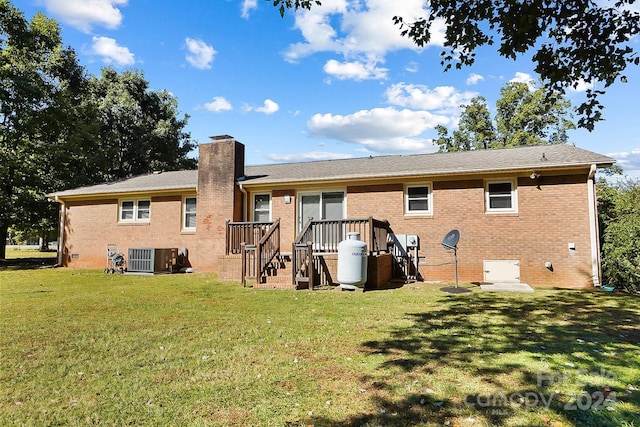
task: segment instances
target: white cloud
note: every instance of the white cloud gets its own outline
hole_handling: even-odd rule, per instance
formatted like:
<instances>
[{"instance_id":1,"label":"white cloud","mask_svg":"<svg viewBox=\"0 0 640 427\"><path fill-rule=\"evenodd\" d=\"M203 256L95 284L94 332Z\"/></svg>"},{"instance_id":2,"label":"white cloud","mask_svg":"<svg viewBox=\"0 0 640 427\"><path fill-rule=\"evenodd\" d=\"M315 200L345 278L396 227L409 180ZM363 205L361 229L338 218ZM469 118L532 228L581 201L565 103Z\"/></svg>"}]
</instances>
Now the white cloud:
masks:
<instances>
[{"instance_id":1,"label":"white cloud","mask_svg":"<svg viewBox=\"0 0 640 427\"><path fill-rule=\"evenodd\" d=\"M314 136L333 139L359 145L364 152L387 153L391 152L410 153L436 151L431 137L424 136L438 125L454 126L457 122L461 105L467 103L477 94L473 92L460 92L450 86L442 86L431 89L426 86L402 83L389 86L385 94L390 107L358 111L349 115L316 114L308 121L307 128L310 134Z\"/></svg>"},{"instance_id":2,"label":"white cloud","mask_svg":"<svg viewBox=\"0 0 640 427\"><path fill-rule=\"evenodd\" d=\"M45 6L49 13L57 17L63 22L67 23L80 30L89 33L93 26L102 26L111 29L119 27L123 18L121 11L116 6L126 6L129 0L44 0Z\"/></svg>"},{"instance_id":3,"label":"white cloud","mask_svg":"<svg viewBox=\"0 0 640 427\"><path fill-rule=\"evenodd\" d=\"M212 46L206 44L204 41L190 38L186 38L185 42L189 53L186 57L187 62L194 67L200 69L210 69L215 54L217 53Z\"/></svg>"},{"instance_id":4,"label":"white cloud","mask_svg":"<svg viewBox=\"0 0 640 427\"><path fill-rule=\"evenodd\" d=\"M478 93L472 92L458 92L453 86L439 86L433 89L426 87L428 86L402 83L392 84L386 91L385 94L388 104L417 109L428 110L450 111L450 114L458 111L460 105L466 104Z\"/></svg>"},{"instance_id":5,"label":"white cloud","mask_svg":"<svg viewBox=\"0 0 640 427\"><path fill-rule=\"evenodd\" d=\"M509 81L510 83L514 82L521 83L526 83L529 87L532 90L535 84L535 79L529 74L521 72L516 72L514 77L510 80Z\"/></svg>"},{"instance_id":6,"label":"white cloud","mask_svg":"<svg viewBox=\"0 0 640 427\"><path fill-rule=\"evenodd\" d=\"M280 107L277 103L270 99L265 99L263 106L257 107L245 106L244 109L245 111L249 112L253 111L263 113L267 115L270 115L278 111Z\"/></svg>"},{"instance_id":7,"label":"white cloud","mask_svg":"<svg viewBox=\"0 0 640 427\"><path fill-rule=\"evenodd\" d=\"M120 66L125 66L135 64L135 59L134 54L130 52L128 48L123 46L118 45L115 39L107 37L97 37L95 36L92 38L93 42L92 49L93 53L102 56L105 63L111 64L113 63Z\"/></svg>"},{"instance_id":8,"label":"white cloud","mask_svg":"<svg viewBox=\"0 0 640 427\"><path fill-rule=\"evenodd\" d=\"M613 158L617 160L617 165L621 167L625 175L631 175L640 177L640 147L632 149L629 151L610 153L606 155Z\"/></svg>"},{"instance_id":9,"label":"white cloud","mask_svg":"<svg viewBox=\"0 0 640 427\"><path fill-rule=\"evenodd\" d=\"M474 73L471 73L467 79L466 82L467 85L474 85L478 83L479 82L484 80L484 78L482 75Z\"/></svg>"},{"instance_id":10,"label":"white cloud","mask_svg":"<svg viewBox=\"0 0 640 427\"><path fill-rule=\"evenodd\" d=\"M364 0L360 1L338 0L323 0L322 5L297 12L295 20L295 28L299 29L305 41L290 45L284 56L289 61L294 62L305 56L318 52L334 52L343 54L347 59L359 55L382 57L388 52L403 49L420 50L410 38L401 36L399 27L393 24L392 18L397 15L402 16L408 22L427 15L424 0L404 0L400 2L391 2L387 0ZM435 21L433 27L433 34L429 45L443 45L445 25L442 21Z\"/></svg>"},{"instance_id":11,"label":"white cloud","mask_svg":"<svg viewBox=\"0 0 640 427\"><path fill-rule=\"evenodd\" d=\"M330 138L364 146L367 150L377 152L422 152L434 150L431 139L421 138L421 134L439 124L446 125L451 121L447 116L434 114L427 111L399 110L391 107L368 110L362 110L349 115L317 114L312 117L306 125L312 135L320 137Z\"/></svg>"},{"instance_id":12,"label":"white cloud","mask_svg":"<svg viewBox=\"0 0 640 427\"><path fill-rule=\"evenodd\" d=\"M585 80L581 79L579 81L574 83L574 85L570 86L569 86L568 90L574 92L585 92L589 89L594 89L595 87L595 82L586 82Z\"/></svg>"},{"instance_id":13,"label":"white cloud","mask_svg":"<svg viewBox=\"0 0 640 427\"><path fill-rule=\"evenodd\" d=\"M218 96L213 98L212 102L206 103L204 104L204 108L209 111L215 112L228 111L233 109L231 103L227 101L224 97Z\"/></svg>"},{"instance_id":14,"label":"white cloud","mask_svg":"<svg viewBox=\"0 0 640 427\"><path fill-rule=\"evenodd\" d=\"M365 80L375 80L387 78L388 69L377 67L377 61L361 62L341 62L331 59L324 65L324 72L340 80L345 80L350 79L358 81Z\"/></svg>"},{"instance_id":15,"label":"white cloud","mask_svg":"<svg viewBox=\"0 0 640 427\"><path fill-rule=\"evenodd\" d=\"M246 19L249 18L249 12L257 8L257 0L243 0L242 5L242 14L241 12L242 17Z\"/></svg>"},{"instance_id":16,"label":"white cloud","mask_svg":"<svg viewBox=\"0 0 640 427\"><path fill-rule=\"evenodd\" d=\"M419 68L418 64L416 62L412 61L405 67L406 72L414 73L418 72Z\"/></svg>"},{"instance_id":17,"label":"white cloud","mask_svg":"<svg viewBox=\"0 0 640 427\"><path fill-rule=\"evenodd\" d=\"M353 156L349 154L317 151L302 153L284 154L268 154L266 157L273 161L285 163L300 162L310 161L327 160L343 159L348 158L352 158Z\"/></svg>"}]
</instances>

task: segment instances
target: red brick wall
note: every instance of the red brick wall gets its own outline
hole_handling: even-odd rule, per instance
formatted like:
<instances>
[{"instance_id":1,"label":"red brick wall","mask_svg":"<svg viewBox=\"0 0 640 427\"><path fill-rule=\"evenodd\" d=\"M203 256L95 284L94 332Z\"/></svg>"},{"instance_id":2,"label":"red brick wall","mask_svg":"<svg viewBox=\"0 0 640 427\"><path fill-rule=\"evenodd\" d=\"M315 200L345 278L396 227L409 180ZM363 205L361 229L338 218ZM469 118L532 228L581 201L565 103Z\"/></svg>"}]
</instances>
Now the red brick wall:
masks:
<instances>
[{"instance_id":1,"label":"red brick wall","mask_svg":"<svg viewBox=\"0 0 640 427\"><path fill-rule=\"evenodd\" d=\"M388 220L396 234L419 234L421 241L419 255L426 258L419 268L422 275L426 280L454 281L453 253L443 249L440 242L449 230L457 228L462 236L458 246L458 270L460 280L483 282L483 260L520 260L521 281L534 285L554 285L580 287L591 285L591 255L586 174L563 177L542 177L535 181L527 177L519 177L517 188L518 212L513 214L486 214L484 206L484 180L433 181L433 215L418 217L405 216L403 210L403 184L352 186L348 187L347 204L349 217L373 217ZM553 272L545 267L545 262L552 262ZM575 243L575 250L569 250L568 243Z\"/></svg>"},{"instance_id":2,"label":"red brick wall","mask_svg":"<svg viewBox=\"0 0 640 427\"><path fill-rule=\"evenodd\" d=\"M196 234L181 232L182 208L182 195L151 197L151 219L149 223L118 223L119 199L108 199L85 202L70 202L66 203L65 237L63 259L66 266L77 268L102 268L106 266L106 244L118 244L120 252L126 255L130 247L183 248L193 251Z\"/></svg>"},{"instance_id":3,"label":"red brick wall","mask_svg":"<svg viewBox=\"0 0 640 427\"><path fill-rule=\"evenodd\" d=\"M198 199L197 206L197 236L196 249L193 254L192 261L200 271L217 271L219 267L219 257L225 255L226 231L226 221L242 221L242 194L236 183L237 179L244 175L244 146L233 139L214 142L199 145Z\"/></svg>"},{"instance_id":4,"label":"red brick wall","mask_svg":"<svg viewBox=\"0 0 640 427\"><path fill-rule=\"evenodd\" d=\"M296 192L292 189L288 189L286 190L276 190L272 192L272 219L275 220L281 217L281 252L292 252L292 244L296 235ZM285 196L289 196L290 203L285 203Z\"/></svg>"},{"instance_id":5,"label":"red brick wall","mask_svg":"<svg viewBox=\"0 0 640 427\"><path fill-rule=\"evenodd\" d=\"M461 231L458 254L460 280L481 282L483 278L483 260L520 260L521 281L535 285L585 286L590 284L592 271L586 171L576 171L574 175L561 177L543 176L534 181L527 176L519 176L517 188L517 214L486 214L484 204L485 179L435 179L431 180L433 199L433 214L426 216L404 216L404 182L347 186L346 202L348 218L372 217L389 221L396 234L418 234L421 239L420 256L424 258L419 271L426 280L452 281L454 277L453 254L443 249L440 243L447 232L455 228ZM182 195L156 197L152 199L150 224L118 224L118 200L114 198L89 202L67 203L65 261L71 267L100 267L106 264L105 244L116 243L124 253L130 247L187 247L193 266L199 271L220 271L220 257L225 255L226 220L242 221L243 195L235 181L243 175L244 146L231 139L200 145L200 169L198 181L197 234L181 233ZM275 189L272 193L272 219L281 218L281 251L289 252L296 233L296 192L309 188ZM545 262L552 262L553 272L545 267ZM507 180L516 176L491 176ZM251 202L249 198L246 205L250 216ZM575 243L575 251L568 248L568 243ZM289 196L291 203L285 203L285 196Z\"/></svg>"}]
</instances>

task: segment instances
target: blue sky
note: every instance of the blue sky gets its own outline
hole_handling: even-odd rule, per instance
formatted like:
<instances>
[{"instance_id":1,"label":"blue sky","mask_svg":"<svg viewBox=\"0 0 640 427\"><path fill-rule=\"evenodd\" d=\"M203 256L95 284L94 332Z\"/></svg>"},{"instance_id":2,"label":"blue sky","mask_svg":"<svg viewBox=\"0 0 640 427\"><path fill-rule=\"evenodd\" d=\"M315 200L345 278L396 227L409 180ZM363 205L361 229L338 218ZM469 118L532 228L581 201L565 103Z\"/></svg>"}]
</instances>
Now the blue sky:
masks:
<instances>
[{"instance_id":1,"label":"blue sky","mask_svg":"<svg viewBox=\"0 0 640 427\"><path fill-rule=\"evenodd\" d=\"M396 14L407 18L422 15L424 0L393 2L386 0L323 0L323 6L282 17L269 1L260 0L191 0L182 2L166 0L12 0L29 18L39 10L60 23L64 43L73 47L89 73L99 74L101 66L110 65L121 71L132 67L141 70L153 89L167 89L178 99L181 112L190 116L187 130L198 143L207 142L212 135L230 134L246 145L247 164L433 152L434 127L440 123L454 130L461 105L478 95L485 96L492 113L501 87L509 81L535 79L532 63L525 57L516 62L499 57L491 48L480 49L474 66L444 73L440 64L441 32L434 35L432 43L421 50L401 35L390 19ZM597 124L595 131L577 130L570 133L570 141L579 147L615 157L629 176L640 177L640 122L638 100L640 93L640 66L627 69L628 83L612 86L601 100L605 105L605 121ZM567 98L576 106L584 99L584 92L570 91ZM631 40L635 50L640 52L640 39Z\"/></svg>"}]
</instances>

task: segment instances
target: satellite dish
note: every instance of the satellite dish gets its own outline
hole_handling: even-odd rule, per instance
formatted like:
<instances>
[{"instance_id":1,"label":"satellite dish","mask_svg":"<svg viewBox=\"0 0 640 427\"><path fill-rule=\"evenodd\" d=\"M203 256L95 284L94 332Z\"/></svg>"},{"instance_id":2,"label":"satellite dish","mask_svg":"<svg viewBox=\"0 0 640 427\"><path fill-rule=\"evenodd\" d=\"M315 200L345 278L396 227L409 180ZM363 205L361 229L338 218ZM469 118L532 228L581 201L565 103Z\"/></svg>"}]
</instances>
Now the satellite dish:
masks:
<instances>
[{"instance_id":1,"label":"satellite dish","mask_svg":"<svg viewBox=\"0 0 640 427\"><path fill-rule=\"evenodd\" d=\"M455 249L460 238L460 234L459 230L455 229L453 229L447 233L442 242L442 247L443 245L445 249Z\"/></svg>"},{"instance_id":2,"label":"satellite dish","mask_svg":"<svg viewBox=\"0 0 640 427\"><path fill-rule=\"evenodd\" d=\"M457 254L457 245L460 238L460 233L458 229L453 229L446 234L442 242L442 246L447 250L454 250L455 279L455 289L458 290L458 277Z\"/></svg>"}]
</instances>

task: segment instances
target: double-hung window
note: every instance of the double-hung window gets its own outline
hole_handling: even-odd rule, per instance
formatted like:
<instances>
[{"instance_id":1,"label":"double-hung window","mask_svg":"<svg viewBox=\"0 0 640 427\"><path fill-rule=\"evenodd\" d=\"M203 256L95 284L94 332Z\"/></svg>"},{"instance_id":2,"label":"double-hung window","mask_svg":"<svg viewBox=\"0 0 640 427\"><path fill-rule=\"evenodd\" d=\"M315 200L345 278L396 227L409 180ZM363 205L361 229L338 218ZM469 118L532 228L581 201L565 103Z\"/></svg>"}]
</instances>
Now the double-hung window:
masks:
<instances>
[{"instance_id":1,"label":"double-hung window","mask_svg":"<svg viewBox=\"0 0 640 427\"><path fill-rule=\"evenodd\" d=\"M486 212L493 213L513 213L517 212L517 199L516 184L514 180L506 180L504 181L487 181L485 189L485 200Z\"/></svg>"},{"instance_id":2,"label":"double-hung window","mask_svg":"<svg viewBox=\"0 0 640 427\"><path fill-rule=\"evenodd\" d=\"M430 184L423 184L419 185L405 186L405 214L410 215L430 215L433 213L432 206L432 193Z\"/></svg>"},{"instance_id":3,"label":"double-hung window","mask_svg":"<svg viewBox=\"0 0 640 427\"><path fill-rule=\"evenodd\" d=\"M270 194L255 194L253 198L253 221L258 222L269 222L271 219L271 198Z\"/></svg>"},{"instance_id":4,"label":"double-hung window","mask_svg":"<svg viewBox=\"0 0 640 427\"><path fill-rule=\"evenodd\" d=\"M120 204L119 222L137 222L146 223L150 222L151 201L148 199L143 199L139 200L122 200Z\"/></svg>"},{"instance_id":5,"label":"double-hung window","mask_svg":"<svg viewBox=\"0 0 640 427\"><path fill-rule=\"evenodd\" d=\"M183 229L185 230L192 231L196 229L196 215L197 201L196 197L185 197L183 205Z\"/></svg>"}]
</instances>

